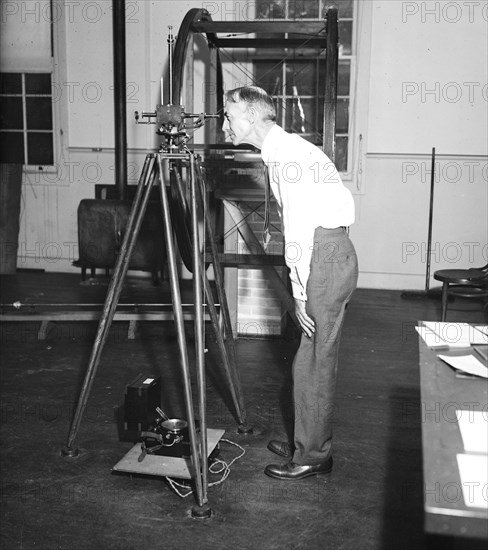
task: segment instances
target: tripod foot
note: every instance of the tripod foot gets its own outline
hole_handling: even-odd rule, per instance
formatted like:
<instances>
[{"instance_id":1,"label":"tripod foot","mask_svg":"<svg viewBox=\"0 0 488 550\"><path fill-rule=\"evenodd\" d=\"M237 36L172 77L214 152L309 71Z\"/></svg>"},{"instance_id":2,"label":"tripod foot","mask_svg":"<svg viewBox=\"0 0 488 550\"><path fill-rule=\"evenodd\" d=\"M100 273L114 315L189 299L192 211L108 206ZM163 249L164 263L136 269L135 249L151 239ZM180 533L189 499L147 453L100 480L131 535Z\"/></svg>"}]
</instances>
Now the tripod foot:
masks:
<instances>
[{"instance_id":1,"label":"tripod foot","mask_svg":"<svg viewBox=\"0 0 488 550\"><path fill-rule=\"evenodd\" d=\"M61 450L61 456L64 457L74 458L78 456L79 452L78 448L73 449L67 446L64 446Z\"/></svg>"},{"instance_id":2,"label":"tripod foot","mask_svg":"<svg viewBox=\"0 0 488 550\"><path fill-rule=\"evenodd\" d=\"M238 426L238 433L243 434L249 434L253 433L253 426L247 423L243 423Z\"/></svg>"},{"instance_id":3,"label":"tripod foot","mask_svg":"<svg viewBox=\"0 0 488 550\"><path fill-rule=\"evenodd\" d=\"M212 510L208 504L204 504L203 506L199 506L197 505L193 506L191 510L191 514L192 518L199 519L207 519L211 517L212 515Z\"/></svg>"}]
</instances>

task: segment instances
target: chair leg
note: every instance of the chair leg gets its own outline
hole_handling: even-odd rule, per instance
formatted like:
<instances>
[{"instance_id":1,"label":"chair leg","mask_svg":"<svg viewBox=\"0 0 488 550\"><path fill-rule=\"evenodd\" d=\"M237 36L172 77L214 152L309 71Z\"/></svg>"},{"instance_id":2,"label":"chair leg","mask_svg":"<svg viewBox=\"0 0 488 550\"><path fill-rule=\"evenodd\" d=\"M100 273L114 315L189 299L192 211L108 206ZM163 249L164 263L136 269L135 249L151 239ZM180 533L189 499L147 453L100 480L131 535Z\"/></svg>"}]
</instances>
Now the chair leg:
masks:
<instances>
[{"instance_id":1,"label":"chair leg","mask_svg":"<svg viewBox=\"0 0 488 550\"><path fill-rule=\"evenodd\" d=\"M441 308L442 306L441 315L441 321L445 323L447 315L448 297L448 289L449 283L445 281L444 280L442 289Z\"/></svg>"}]
</instances>

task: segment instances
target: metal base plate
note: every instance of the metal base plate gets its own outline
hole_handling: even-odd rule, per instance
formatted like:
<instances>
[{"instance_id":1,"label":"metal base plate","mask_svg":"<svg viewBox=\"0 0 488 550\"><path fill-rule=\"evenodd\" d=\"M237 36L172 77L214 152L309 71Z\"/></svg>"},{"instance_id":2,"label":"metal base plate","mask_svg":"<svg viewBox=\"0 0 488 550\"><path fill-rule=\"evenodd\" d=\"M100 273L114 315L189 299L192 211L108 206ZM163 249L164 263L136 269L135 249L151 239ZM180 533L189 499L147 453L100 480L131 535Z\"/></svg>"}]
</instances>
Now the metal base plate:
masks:
<instances>
[{"instance_id":1,"label":"metal base plate","mask_svg":"<svg viewBox=\"0 0 488 550\"><path fill-rule=\"evenodd\" d=\"M130 473L134 473L157 476L167 476L180 479L191 479L189 464L189 459L174 457L154 455L146 455L143 461L139 463L138 459L141 453L141 443L136 443L130 450L113 468L114 471ZM212 452L225 432L225 430L208 428L207 431L207 438L208 456Z\"/></svg>"}]
</instances>

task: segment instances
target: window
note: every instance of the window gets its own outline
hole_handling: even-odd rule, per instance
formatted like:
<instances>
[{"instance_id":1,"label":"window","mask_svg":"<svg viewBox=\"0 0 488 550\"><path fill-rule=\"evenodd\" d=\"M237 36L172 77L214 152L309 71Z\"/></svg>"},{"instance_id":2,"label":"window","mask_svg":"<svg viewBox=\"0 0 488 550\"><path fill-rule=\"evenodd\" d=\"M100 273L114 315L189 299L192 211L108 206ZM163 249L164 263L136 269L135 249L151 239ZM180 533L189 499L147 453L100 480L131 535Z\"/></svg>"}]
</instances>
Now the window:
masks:
<instances>
[{"instance_id":1,"label":"window","mask_svg":"<svg viewBox=\"0 0 488 550\"><path fill-rule=\"evenodd\" d=\"M4 163L19 163L29 165L53 165L54 161L53 146L53 104L51 78L51 73L1 73L0 78L0 140L1 144L0 161Z\"/></svg>"},{"instance_id":2,"label":"window","mask_svg":"<svg viewBox=\"0 0 488 550\"><path fill-rule=\"evenodd\" d=\"M255 82L273 96L277 105L278 123L288 131L300 134L305 138L318 145L322 145L324 89L324 72L323 53L319 51L307 51L306 55L300 54L300 50L283 49L279 51L266 49L257 49L255 58L253 62ZM344 172L348 170L349 122L350 95L353 24L353 0L335 0L339 16L339 52L336 127L336 155L335 162L339 171ZM326 8L332 3L325 0L257 0L257 19L307 19L315 20L325 17Z\"/></svg>"}]
</instances>

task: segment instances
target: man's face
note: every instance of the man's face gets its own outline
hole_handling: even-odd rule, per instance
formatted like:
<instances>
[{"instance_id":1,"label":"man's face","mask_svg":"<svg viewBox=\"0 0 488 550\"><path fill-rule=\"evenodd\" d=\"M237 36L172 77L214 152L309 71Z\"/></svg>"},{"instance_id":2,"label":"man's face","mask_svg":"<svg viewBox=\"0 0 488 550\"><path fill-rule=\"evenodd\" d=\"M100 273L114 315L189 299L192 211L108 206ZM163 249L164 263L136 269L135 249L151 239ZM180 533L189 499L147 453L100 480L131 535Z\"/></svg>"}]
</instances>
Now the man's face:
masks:
<instances>
[{"instance_id":1,"label":"man's face","mask_svg":"<svg viewBox=\"0 0 488 550\"><path fill-rule=\"evenodd\" d=\"M241 101L237 103L233 102L227 101L225 105L224 122L222 127L227 141L232 141L233 145L238 145L244 143L249 143L246 139L252 129L252 125L249 119L248 109L246 103Z\"/></svg>"}]
</instances>

